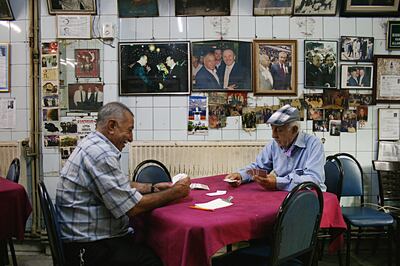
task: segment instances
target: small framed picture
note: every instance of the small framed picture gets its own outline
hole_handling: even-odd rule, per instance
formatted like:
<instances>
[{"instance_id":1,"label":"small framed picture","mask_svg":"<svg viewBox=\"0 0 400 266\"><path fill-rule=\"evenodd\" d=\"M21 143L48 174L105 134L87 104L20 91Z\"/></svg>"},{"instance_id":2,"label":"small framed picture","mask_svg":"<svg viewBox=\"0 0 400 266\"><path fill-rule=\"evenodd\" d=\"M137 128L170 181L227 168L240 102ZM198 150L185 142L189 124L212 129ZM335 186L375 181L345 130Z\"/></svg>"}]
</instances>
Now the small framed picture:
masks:
<instances>
[{"instance_id":1,"label":"small framed picture","mask_svg":"<svg viewBox=\"0 0 400 266\"><path fill-rule=\"evenodd\" d=\"M351 61L368 62L372 62L374 53L374 37L361 37L341 36L341 61Z\"/></svg>"},{"instance_id":2,"label":"small framed picture","mask_svg":"<svg viewBox=\"0 0 400 266\"><path fill-rule=\"evenodd\" d=\"M64 39L91 39L91 15L57 15L57 38Z\"/></svg>"},{"instance_id":3,"label":"small framed picture","mask_svg":"<svg viewBox=\"0 0 400 266\"><path fill-rule=\"evenodd\" d=\"M324 1L318 0L306 0L308 1L300 0L294 0L293 11L293 15L298 16L334 16L336 15L337 5L337 0Z\"/></svg>"},{"instance_id":4,"label":"small framed picture","mask_svg":"<svg viewBox=\"0 0 400 266\"><path fill-rule=\"evenodd\" d=\"M392 108L379 108L378 111L378 139L381 140L391 140L395 141L400 139L400 109Z\"/></svg>"},{"instance_id":5,"label":"small framed picture","mask_svg":"<svg viewBox=\"0 0 400 266\"><path fill-rule=\"evenodd\" d=\"M175 0L175 15L178 16L230 16L230 0L217 0L219 1L213 0L197 1L179 0Z\"/></svg>"},{"instance_id":6,"label":"small framed picture","mask_svg":"<svg viewBox=\"0 0 400 266\"><path fill-rule=\"evenodd\" d=\"M372 90L373 82L373 65L363 65L359 64L357 65L341 65L341 88L346 89L367 89Z\"/></svg>"},{"instance_id":7,"label":"small framed picture","mask_svg":"<svg viewBox=\"0 0 400 266\"><path fill-rule=\"evenodd\" d=\"M305 88L337 88L337 57L338 45L336 41L325 41L305 40L304 43L305 50L304 53L306 57L304 61L305 67Z\"/></svg>"},{"instance_id":8,"label":"small framed picture","mask_svg":"<svg viewBox=\"0 0 400 266\"><path fill-rule=\"evenodd\" d=\"M67 0L69 1L62 0L64 1L56 0L47 0L49 14L53 15L60 14L85 14L96 15L97 11L97 7L96 0Z\"/></svg>"},{"instance_id":9,"label":"small framed picture","mask_svg":"<svg viewBox=\"0 0 400 266\"><path fill-rule=\"evenodd\" d=\"M178 94L190 94L189 76L190 72L190 46L189 42L157 42L139 43L119 43L119 73L120 95L155 95Z\"/></svg>"},{"instance_id":10,"label":"small framed picture","mask_svg":"<svg viewBox=\"0 0 400 266\"><path fill-rule=\"evenodd\" d=\"M10 48L9 44L0 43L0 92L9 92L10 90Z\"/></svg>"},{"instance_id":11,"label":"small framed picture","mask_svg":"<svg viewBox=\"0 0 400 266\"><path fill-rule=\"evenodd\" d=\"M263 95L297 95L297 40L253 40L253 50L254 94Z\"/></svg>"},{"instance_id":12,"label":"small framed picture","mask_svg":"<svg viewBox=\"0 0 400 266\"><path fill-rule=\"evenodd\" d=\"M192 91L252 91L251 80L252 82L251 63L251 54L252 44L249 42L235 41L206 41L202 42L192 42L192 71L193 75L192 86Z\"/></svg>"},{"instance_id":13,"label":"small framed picture","mask_svg":"<svg viewBox=\"0 0 400 266\"><path fill-rule=\"evenodd\" d=\"M374 95L377 103L400 103L400 55L376 55L374 58Z\"/></svg>"},{"instance_id":14,"label":"small framed picture","mask_svg":"<svg viewBox=\"0 0 400 266\"><path fill-rule=\"evenodd\" d=\"M400 21L388 21L387 24L387 49L390 50L400 50Z\"/></svg>"},{"instance_id":15,"label":"small framed picture","mask_svg":"<svg viewBox=\"0 0 400 266\"><path fill-rule=\"evenodd\" d=\"M253 3L253 15L256 16L269 16L280 15L284 16L292 14L292 10L293 0L282 0L278 1L260 0L254 0Z\"/></svg>"},{"instance_id":16,"label":"small framed picture","mask_svg":"<svg viewBox=\"0 0 400 266\"><path fill-rule=\"evenodd\" d=\"M352 17L354 16L358 17L362 16L375 17L387 17L394 16L394 17L399 15L399 0L342 0L341 11L340 16L348 17Z\"/></svg>"},{"instance_id":17,"label":"small framed picture","mask_svg":"<svg viewBox=\"0 0 400 266\"><path fill-rule=\"evenodd\" d=\"M120 18L137 17L155 17L159 16L158 5L157 0L118 0L118 13Z\"/></svg>"},{"instance_id":18,"label":"small framed picture","mask_svg":"<svg viewBox=\"0 0 400 266\"><path fill-rule=\"evenodd\" d=\"M9 0L0 0L0 20L14 20L14 16L10 5Z\"/></svg>"},{"instance_id":19,"label":"small framed picture","mask_svg":"<svg viewBox=\"0 0 400 266\"><path fill-rule=\"evenodd\" d=\"M88 111L97 112L99 108L103 105L104 96L103 89L103 83L78 83L76 84L68 84L68 94L69 110L83 110Z\"/></svg>"},{"instance_id":20,"label":"small framed picture","mask_svg":"<svg viewBox=\"0 0 400 266\"><path fill-rule=\"evenodd\" d=\"M75 77L78 78L96 78L100 77L99 51L99 49L75 49Z\"/></svg>"}]
</instances>

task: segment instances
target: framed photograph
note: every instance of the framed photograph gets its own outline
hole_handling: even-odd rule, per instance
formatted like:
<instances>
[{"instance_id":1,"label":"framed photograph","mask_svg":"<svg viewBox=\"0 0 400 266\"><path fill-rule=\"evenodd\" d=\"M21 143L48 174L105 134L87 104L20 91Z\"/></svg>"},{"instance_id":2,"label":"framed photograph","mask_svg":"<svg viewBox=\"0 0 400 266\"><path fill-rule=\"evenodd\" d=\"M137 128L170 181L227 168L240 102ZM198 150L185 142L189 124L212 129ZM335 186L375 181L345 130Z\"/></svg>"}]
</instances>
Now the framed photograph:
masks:
<instances>
[{"instance_id":1,"label":"framed photograph","mask_svg":"<svg viewBox=\"0 0 400 266\"><path fill-rule=\"evenodd\" d=\"M377 103L400 103L400 55L376 55L374 58L374 95Z\"/></svg>"},{"instance_id":2,"label":"framed photograph","mask_svg":"<svg viewBox=\"0 0 400 266\"><path fill-rule=\"evenodd\" d=\"M10 48L9 44L1 44L0 42L0 92L9 92L10 90Z\"/></svg>"},{"instance_id":3,"label":"framed photograph","mask_svg":"<svg viewBox=\"0 0 400 266\"><path fill-rule=\"evenodd\" d=\"M324 1L318 0L294 0L293 11L293 15L298 16L334 16L336 15L337 5L337 0Z\"/></svg>"},{"instance_id":4,"label":"framed photograph","mask_svg":"<svg viewBox=\"0 0 400 266\"><path fill-rule=\"evenodd\" d=\"M57 38L62 39L91 39L91 15L57 15Z\"/></svg>"},{"instance_id":5,"label":"framed photograph","mask_svg":"<svg viewBox=\"0 0 400 266\"><path fill-rule=\"evenodd\" d=\"M100 77L99 51L99 49L75 49L75 77L78 78L96 78Z\"/></svg>"},{"instance_id":6,"label":"framed photograph","mask_svg":"<svg viewBox=\"0 0 400 266\"><path fill-rule=\"evenodd\" d=\"M282 0L278 1L262 0L254 0L253 3L253 15L256 16L269 16L280 15L284 16L292 14L292 10L293 0Z\"/></svg>"},{"instance_id":7,"label":"framed photograph","mask_svg":"<svg viewBox=\"0 0 400 266\"><path fill-rule=\"evenodd\" d=\"M388 21L387 24L387 49L390 50L399 50L400 48L400 21Z\"/></svg>"},{"instance_id":8,"label":"framed photograph","mask_svg":"<svg viewBox=\"0 0 400 266\"><path fill-rule=\"evenodd\" d=\"M207 0L203 1L189 0L175 0L175 15L178 16L230 16L230 0Z\"/></svg>"},{"instance_id":9,"label":"framed photograph","mask_svg":"<svg viewBox=\"0 0 400 266\"><path fill-rule=\"evenodd\" d=\"M193 72L192 87L192 91L252 91L252 81L251 64L252 46L251 42L233 41L206 41L202 42L192 42L192 74Z\"/></svg>"},{"instance_id":10,"label":"framed photograph","mask_svg":"<svg viewBox=\"0 0 400 266\"><path fill-rule=\"evenodd\" d=\"M9 0L0 0L0 20L14 20L14 18L12 10L10 5Z\"/></svg>"},{"instance_id":11,"label":"framed photograph","mask_svg":"<svg viewBox=\"0 0 400 266\"><path fill-rule=\"evenodd\" d=\"M337 88L337 72L338 74L337 66L338 58L337 60L338 43L334 41L304 40L304 53L306 57L304 61L305 77L304 86L307 88Z\"/></svg>"},{"instance_id":12,"label":"framed photograph","mask_svg":"<svg viewBox=\"0 0 400 266\"><path fill-rule=\"evenodd\" d=\"M354 16L361 17L359 16L378 17L382 17L399 16L399 0L343 0L342 3L340 15L341 16L349 17Z\"/></svg>"},{"instance_id":13,"label":"framed photograph","mask_svg":"<svg viewBox=\"0 0 400 266\"><path fill-rule=\"evenodd\" d=\"M158 5L158 4L157 0L118 0L118 13L120 18L137 17L155 17L159 16Z\"/></svg>"},{"instance_id":14,"label":"framed photograph","mask_svg":"<svg viewBox=\"0 0 400 266\"><path fill-rule=\"evenodd\" d=\"M190 42L161 42L141 43L119 43L119 73L120 95L153 95L176 94L190 94L189 76L190 72Z\"/></svg>"},{"instance_id":15,"label":"framed photograph","mask_svg":"<svg viewBox=\"0 0 400 266\"><path fill-rule=\"evenodd\" d=\"M85 14L96 15L97 11L97 5L96 0L67 0L69 1L63 0L47 0L49 14L53 15L60 14Z\"/></svg>"},{"instance_id":16,"label":"framed photograph","mask_svg":"<svg viewBox=\"0 0 400 266\"><path fill-rule=\"evenodd\" d=\"M97 112L100 107L103 106L104 95L103 90L103 83L78 83L76 84L68 84L68 93L69 109L70 111L75 110L82 110L86 111Z\"/></svg>"},{"instance_id":17,"label":"framed photograph","mask_svg":"<svg viewBox=\"0 0 400 266\"><path fill-rule=\"evenodd\" d=\"M253 56L254 94L259 95L297 95L297 40L253 40Z\"/></svg>"},{"instance_id":18,"label":"framed photograph","mask_svg":"<svg viewBox=\"0 0 400 266\"><path fill-rule=\"evenodd\" d=\"M374 53L374 37L361 37L341 36L341 61L351 61L368 62L372 62Z\"/></svg>"},{"instance_id":19,"label":"framed photograph","mask_svg":"<svg viewBox=\"0 0 400 266\"><path fill-rule=\"evenodd\" d=\"M392 140L396 141L400 139L400 109L390 108L379 108L378 111L378 139L381 140Z\"/></svg>"},{"instance_id":20,"label":"framed photograph","mask_svg":"<svg viewBox=\"0 0 400 266\"><path fill-rule=\"evenodd\" d=\"M360 64L356 65L341 65L341 89L367 89L372 90L373 82L373 65L363 65Z\"/></svg>"}]
</instances>

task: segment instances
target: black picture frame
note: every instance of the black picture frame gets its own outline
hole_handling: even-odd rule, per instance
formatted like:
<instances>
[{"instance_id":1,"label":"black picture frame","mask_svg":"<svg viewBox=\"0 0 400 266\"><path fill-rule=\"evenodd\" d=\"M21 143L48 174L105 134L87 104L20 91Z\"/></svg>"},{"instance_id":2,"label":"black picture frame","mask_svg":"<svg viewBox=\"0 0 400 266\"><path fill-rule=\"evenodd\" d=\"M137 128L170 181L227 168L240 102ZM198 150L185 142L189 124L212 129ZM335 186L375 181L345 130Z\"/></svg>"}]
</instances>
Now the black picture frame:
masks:
<instances>
[{"instance_id":1,"label":"black picture frame","mask_svg":"<svg viewBox=\"0 0 400 266\"><path fill-rule=\"evenodd\" d=\"M371 0L373 1L367 0L342 0L342 3L340 12L340 16L347 17L390 17L394 17L399 16L400 7L399 0Z\"/></svg>"},{"instance_id":2,"label":"black picture frame","mask_svg":"<svg viewBox=\"0 0 400 266\"><path fill-rule=\"evenodd\" d=\"M338 88L338 41L305 40L304 43L304 88L321 89L334 89Z\"/></svg>"},{"instance_id":3,"label":"black picture frame","mask_svg":"<svg viewBox=\"0 0 400 266\"><path fill-rule=\"evenodd\" d=\"M387 24L387 49L390 50L400 50L400 21L388 21Z\"/></svg>"},{"instance_id":4,"label":"black picture frame","mask_svg":"<svg viewBox=\"0 0 400 266\"><path fill-rule=\"evenodd\" d=\"M186 41L178 42L123 42L119 43L119 85L120 83L119 94L122 96L137 95L169 95L190 94L190 42Z\"/></svg>"},{"instance_id":5,"label":"black picture frame","mask_svg":"<svg viewBox=\"0 0 400 266\"><path fill-rule=\"evenodd\" d=\"M192 42L192 92L209 91L243 91L252 92L252 75L251 70L252 62L251 58L252 54L252 43L243 41L219 40L211 41ZM233 65L228 76L225 77L226 65ZM196 68L194 64L197 60L202 66ZM207 67L215 69L214 74L210 74L214 70L207 70ZM231 64L233 59L234 65Z\"/></svg>"},{"instance_id":6,"label":"black picture frame","mask_svg":"<svg viewBox=\"0 0 400 266\"><path fill-rule=\"evenodd\" d=\"M48 6L48 10L50 15L65 14L91 15L96 15L97 13L97 0L76 0L72 3L68 5L62 5L59 0L47 0Z\"/></svg>"},{"instance_id":7,"label":"black picture frame","mask_svg":"<svg viewBox=\"0 0 400 266\"><path fill-rule=\"evenodd\" d=\"M374 70L374 66L365 64L343 64L340 66L341 88L344 89L371 90L372 90L373 86Z\"/></svg>"},{"instance_id":8,"label":"black picture frame","mask_svg":"<svg viewBox=\"0 0 400 266\"><path fill-rule=\"evenodd\" d=\"M203 1L193 0L175 0L175 15L178 16L230 16L230 0L207 0Z\"/></svg>"},{"instance_id":9,"label":"black picture frame","mask_svg":"<svg viewBox=\"0 0 400 266\"><path fill-rule=\"evenodd\" d=\"M305 0L293 0L293 15L296 16L335 16L336 14L337 7L338 5L337 0L328 1L312 0L307 1Z\"/></svg>"},{"instance_id":10,"label":"black picture frame","mask_svg":"<svg viewBox=\"0 0 400 266\"><path fill-rule=\"evenodd\" d=\"M253 15L256 16L284 16L291 15L292 13L292 8L294 0L272 1L254 0L253 3Z\"/></svg>"},{"instance_id":11,"label":"black picture frame","mask_svg":"<svg viewBox=\"0 0 400 266\"><path fill-rule=\"evenodd\" d=\"M10 4L9 0L0 0L0 20L13 20L15 19Z\"/></svg>"},{"instance_id":12,"label":"black picture frame","mask_svg":"<svg viewBox=\"0 0 400 266\"><path fill-rule=\"evenodd\" d=\"M118 0L118 14L120 18L141 17L158 17L159 15L158 2L157 0L143 0L139 1L125 0Z\"/></svg>"},{"instance_id":13,"label":"black picture frame","mask_svg":"<svg viewBox=\"0 0 400 266\"><path fill-rule=\"evenodd\" d=\"M340 57L341 61L362 62L373 62L374 50L374 37L345 36L341 36L340 47Z\"/></svg>"}]
</instances>

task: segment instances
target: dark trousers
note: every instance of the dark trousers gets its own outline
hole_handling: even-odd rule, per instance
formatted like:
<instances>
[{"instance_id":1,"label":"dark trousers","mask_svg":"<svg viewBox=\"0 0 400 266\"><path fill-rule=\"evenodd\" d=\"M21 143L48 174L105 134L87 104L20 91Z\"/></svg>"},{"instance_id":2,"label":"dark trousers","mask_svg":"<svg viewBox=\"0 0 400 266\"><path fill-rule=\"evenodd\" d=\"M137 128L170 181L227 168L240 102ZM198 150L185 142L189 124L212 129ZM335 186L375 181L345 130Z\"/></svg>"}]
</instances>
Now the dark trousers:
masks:
<instances>
[{"instance_id":1,"label":"dark trousers","mask_svg":"<svg viewBox=\"0 0 400 266\"><path fill-rule=\"evenodd\" d=\"M79 243L81 242L65 243L64 248L66 260L68 266L79 266L81 261L80 254L82 254L82 258L85 266L102 266L100 265L109 266L115 265L122 266L126 265L155 266L162 266L162 262L150 248L142 244L135 243L134 238L130 235L91 242Z\"/></svg>"}]
</instances>

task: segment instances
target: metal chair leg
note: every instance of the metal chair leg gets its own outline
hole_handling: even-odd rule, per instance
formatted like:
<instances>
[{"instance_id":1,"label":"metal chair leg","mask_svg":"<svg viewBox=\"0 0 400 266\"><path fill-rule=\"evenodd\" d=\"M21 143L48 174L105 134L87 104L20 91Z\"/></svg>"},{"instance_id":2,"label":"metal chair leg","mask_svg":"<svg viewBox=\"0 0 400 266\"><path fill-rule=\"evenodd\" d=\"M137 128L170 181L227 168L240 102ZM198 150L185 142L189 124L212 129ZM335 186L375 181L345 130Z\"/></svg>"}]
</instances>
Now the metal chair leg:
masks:
<instances>
[{"instance_id":1,"label":"metal chair leg","mask_svg":"<svg viewBox=\"0 0 400 266\"><path fill-rule=\"evenodd\" d=\"M346 266L350 266L350 256L351 240L351 225L348 224L348 227L346 233Z\"/></svg>"},{"instance_id":2,"label":"metal chair leg","mask_svg":"<svg viewBox=\"0 0 400 266\"><path fill-rule=\"evenodd\" d=\"M9 238L8 241L8 245L9 243L10 250L12 257L13 265L16 266L17 266L17 263L15 251L13 243L12 238Z\"/></svg>"}]
</instances>

